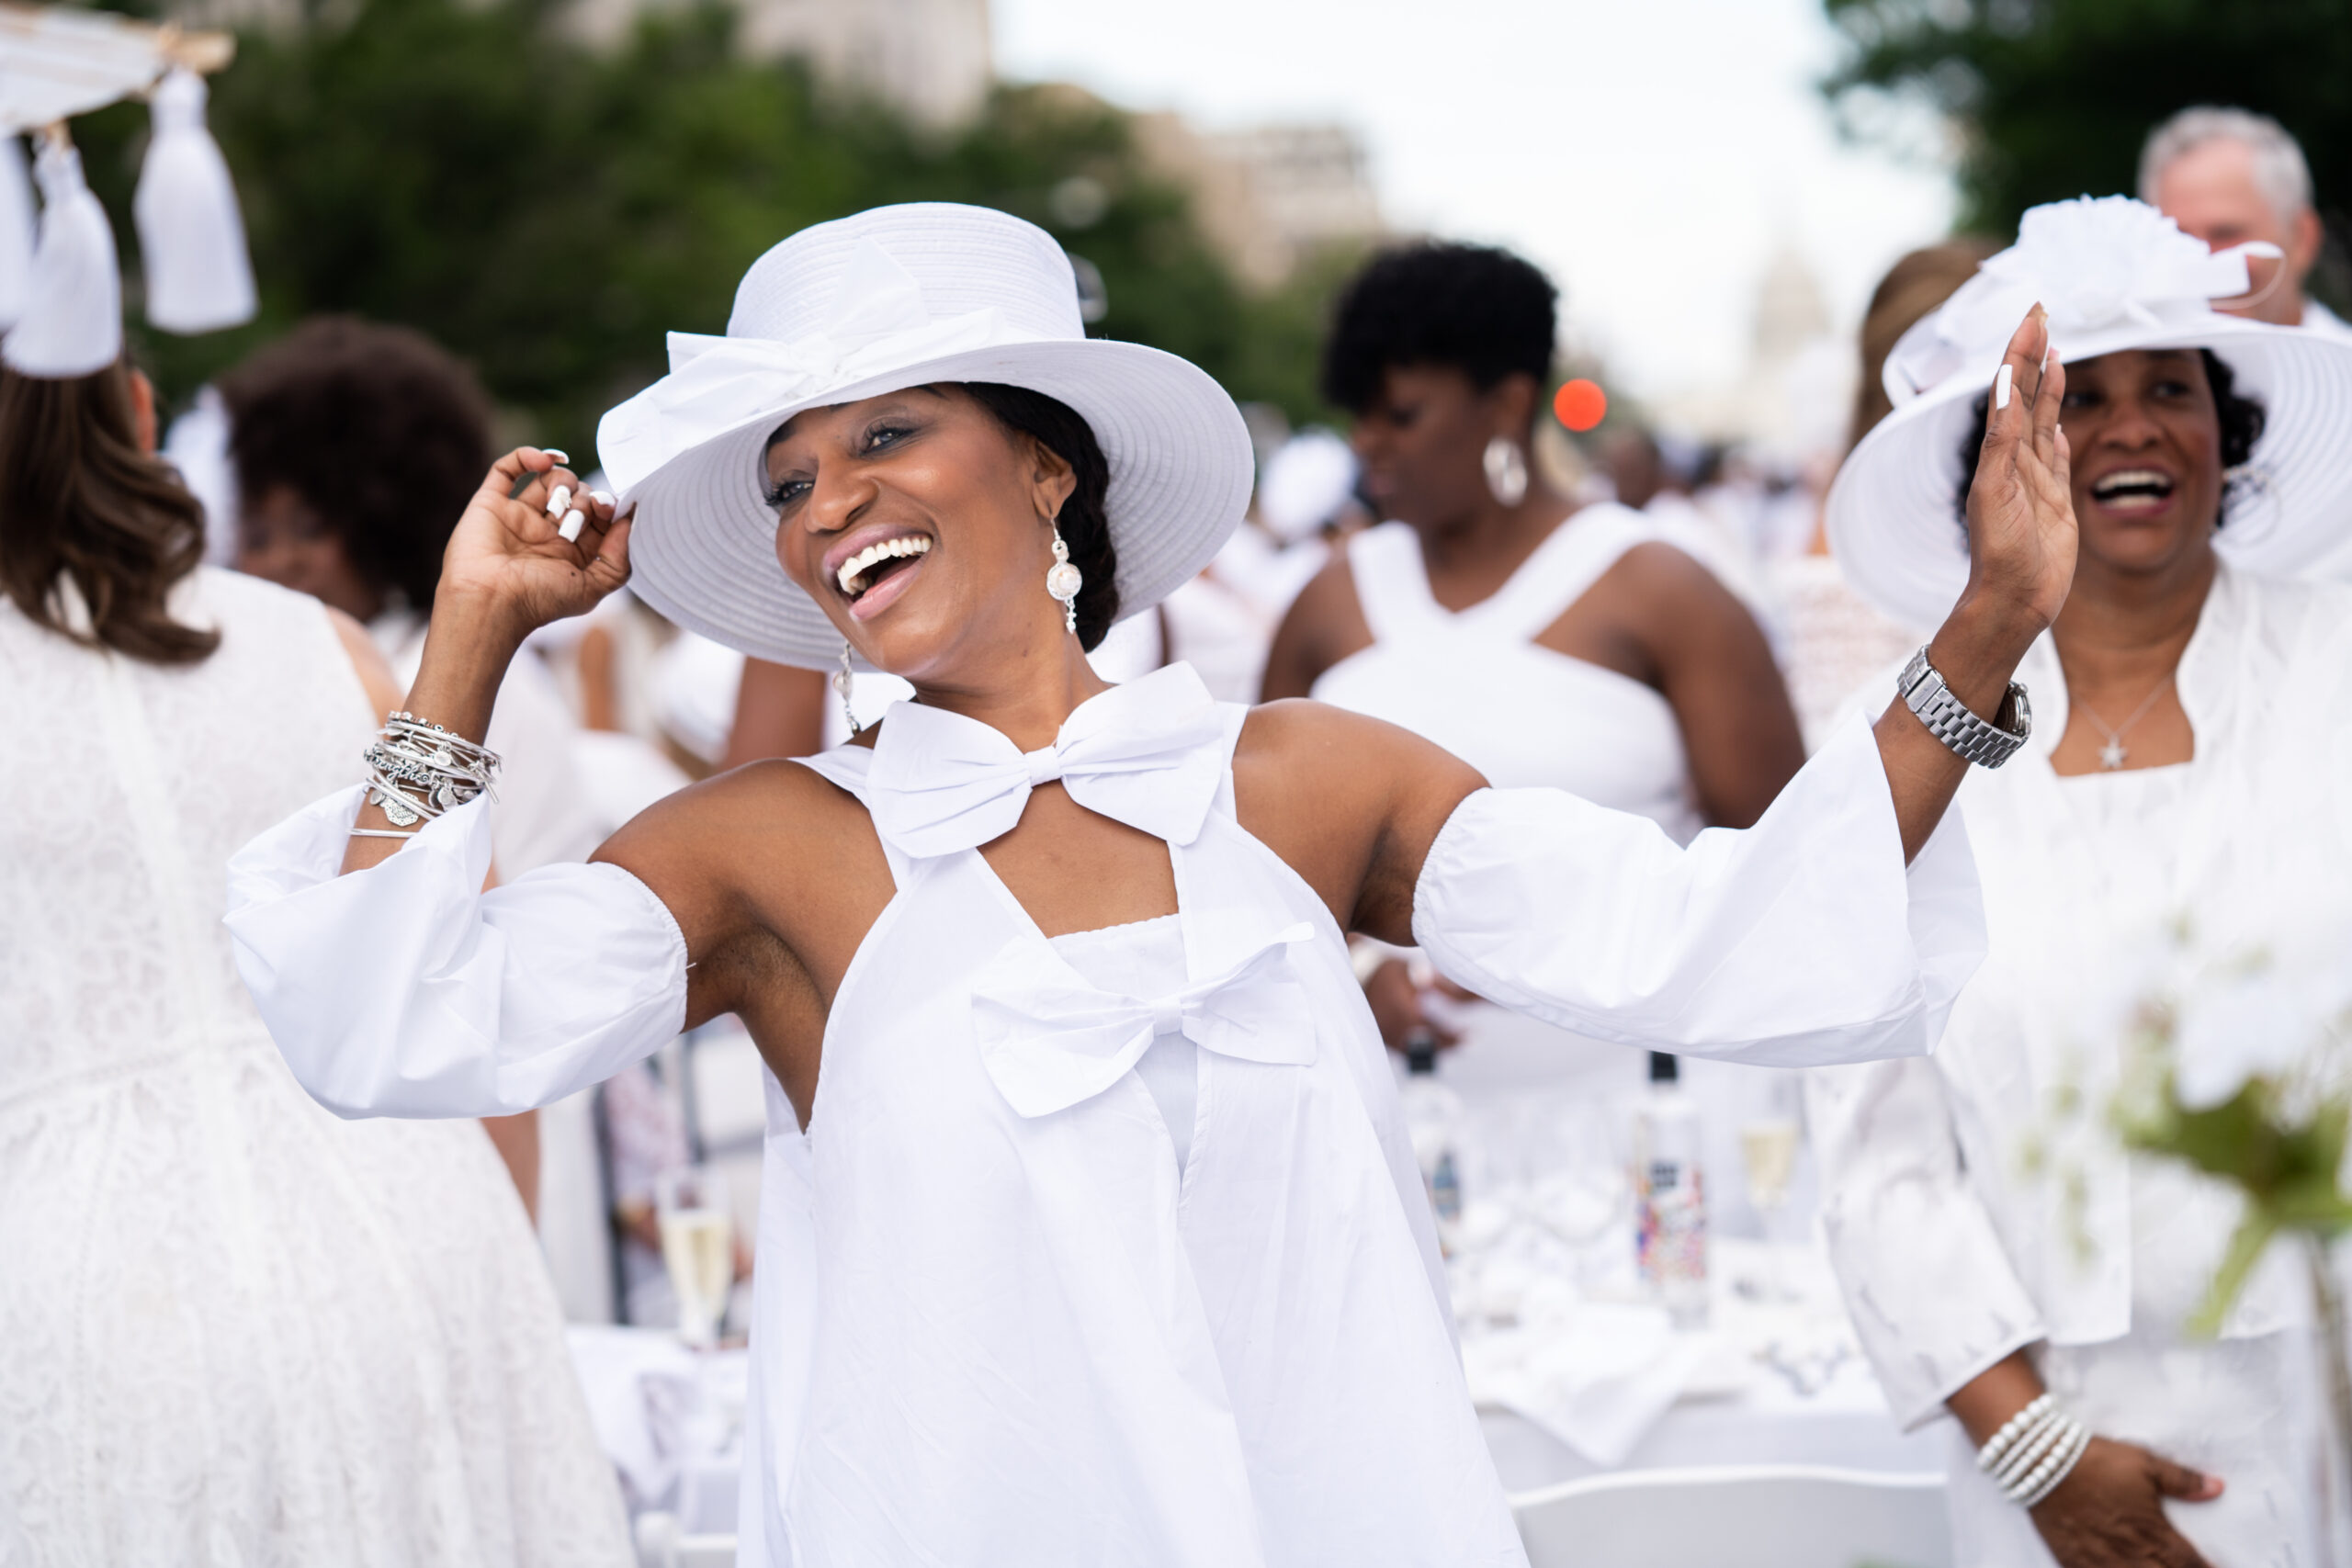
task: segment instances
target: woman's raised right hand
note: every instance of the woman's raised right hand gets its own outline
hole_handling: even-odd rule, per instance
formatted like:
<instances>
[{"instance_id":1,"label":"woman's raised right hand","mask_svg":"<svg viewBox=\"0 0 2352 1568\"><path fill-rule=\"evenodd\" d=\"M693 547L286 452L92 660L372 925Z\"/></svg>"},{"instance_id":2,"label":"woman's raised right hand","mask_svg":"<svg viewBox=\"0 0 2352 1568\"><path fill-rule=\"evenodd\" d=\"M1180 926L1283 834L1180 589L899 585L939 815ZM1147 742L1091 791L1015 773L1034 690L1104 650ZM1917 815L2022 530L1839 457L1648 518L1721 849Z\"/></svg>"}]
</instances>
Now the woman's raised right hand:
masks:
<instances>
[{"instance_id":1,"label":"woman's raised right hand","mask_svg":"<svg viewBox=\"0 0 2352 1568\"><path fill-rule=\"evenodd\" d=\"M494 464L458 522L447 547L434 610L436 623L447 613L487 617L503 633L517 640L548 623L583 613L628 580L628 521L617 518L613 505L585 491L557 453L521 446ZM582 513L576 539L563 537L563 514L575 508ZM548 502L561 489L572 492L552 516Z\"/></svg>"}]
</instances>

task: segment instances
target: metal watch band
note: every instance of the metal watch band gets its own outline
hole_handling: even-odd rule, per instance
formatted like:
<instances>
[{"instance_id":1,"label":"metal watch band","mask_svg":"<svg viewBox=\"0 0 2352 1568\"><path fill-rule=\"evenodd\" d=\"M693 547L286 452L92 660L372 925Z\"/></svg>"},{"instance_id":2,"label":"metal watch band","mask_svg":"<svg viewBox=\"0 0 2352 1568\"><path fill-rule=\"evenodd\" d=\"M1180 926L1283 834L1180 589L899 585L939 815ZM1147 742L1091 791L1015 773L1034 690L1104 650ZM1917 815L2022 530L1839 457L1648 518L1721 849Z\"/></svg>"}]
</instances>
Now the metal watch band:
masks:
<instances>
[{"instance_id":1,"label":"metal watch band","mask_svg":"<svg viewBox=\"0 0 2352 1568\"><path fill-rule=\"evenodd\" d=\"M2031 717L2026 687L2012 681L1997 717L2006 722L1996 724L1983 720L1951 693L1939 672L1930 664L1925 645L1913 657L1898 680L1898 691L1909 708L1935 737L1967 761L1988 768L1998 768L2022 746L2031 734Z\"/></svg>"}]
</instances>

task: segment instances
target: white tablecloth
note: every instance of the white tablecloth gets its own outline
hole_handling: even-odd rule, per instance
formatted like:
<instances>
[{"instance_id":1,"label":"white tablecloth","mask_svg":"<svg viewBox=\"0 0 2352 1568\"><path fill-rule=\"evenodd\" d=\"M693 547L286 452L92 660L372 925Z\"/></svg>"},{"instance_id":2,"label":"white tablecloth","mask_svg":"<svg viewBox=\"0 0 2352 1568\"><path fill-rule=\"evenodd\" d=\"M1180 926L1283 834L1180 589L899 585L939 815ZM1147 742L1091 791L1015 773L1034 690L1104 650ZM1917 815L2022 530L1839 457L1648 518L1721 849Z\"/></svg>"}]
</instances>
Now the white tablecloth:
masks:
<instances>
[{"instance_id":1,"label":"white tablecloth","mask_svg":"<svg viewBox=\"0 0 2352 1568\"><path fill-rule=\"evenodd\" d=\"M1853 1348L1816 1248L1784 1247L1777 1267L1794 1301L1757 1301L1741 1289L1764 1280L1771 1267L1760 1244L1726 1241L1714 1247L1713 1324L1703 1335L1675 1335L1657 1322L1644 1325L1638 1303L1604 1301L1592 1342L1572 1347L1565 1364L1576 1373L1624 1373L1610 1399L1658 1397L1641 1386L1645 1370L1668 1366L1679 1380L1617 1462L1610 1465L1566 1438L1561 1422L1542 1416L1544 1389L1511 1386L1510 1371L1532 1358L1495 1352L1508 1334L1532 1341L1541 1365L1542 1332L1465 1311L1463 1341L1484 1429L1506 1489L1516 1494L1608 1471L1763 1463L1800 1463L1896 1472L1940 1472L1944 1457L1939 1432L1898 1433L1867 1367ZM741 1349L692 1354L662 1330L575 1326L570 1343L603 1444L623 1473L633 1511L657 1507L677 1514L685 1532L730 1533L734 1528L746 1357ZM1630 1352L1644 1364L1611 1369Z\"/></svg>"}]
</instances>

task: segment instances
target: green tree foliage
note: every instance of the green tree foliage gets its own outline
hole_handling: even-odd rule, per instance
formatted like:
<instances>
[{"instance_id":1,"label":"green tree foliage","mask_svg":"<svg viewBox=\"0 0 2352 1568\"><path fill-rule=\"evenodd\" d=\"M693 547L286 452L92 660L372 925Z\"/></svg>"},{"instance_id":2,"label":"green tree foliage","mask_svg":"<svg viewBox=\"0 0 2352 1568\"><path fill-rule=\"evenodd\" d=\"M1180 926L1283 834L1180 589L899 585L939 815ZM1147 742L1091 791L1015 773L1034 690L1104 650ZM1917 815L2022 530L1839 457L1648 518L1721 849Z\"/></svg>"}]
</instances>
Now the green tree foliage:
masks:
<instances>
[{"instance_id":1,"label":"green tree foliage","mask_svg":"<svg viewBox=\"0 0 2352 1568\"><path fill-rule=\"evenodd\" d=\"M1872 93L1920 98L1953 117L1966 132L1961 171L1964 227L1996 234L2010 232L2026 206L2071 197L2133 192L2140 148L2148 130L2177 110L2194 104L2235 105L2272 115L2300 139L2312 165L2320 211L2341 237L2352 209L2352 0L1824 0L1851 51L1825 90L1850 109L1864 109Z\"/></svg>"},{"instance_id":2,"label":"green tree foliage","mask_svg":"<svg viewBox=\"0 0 2352 1568\"><path fill-rule=\"evenodd\" d=\"M596 415L662 372L665 330L723 331L737 278L759 253L802 226L885 202L938 198L991 205L1041 223L1102 273L1110 309L1094 332L1161 347L1201 363L1239 399L1272 400L1300 418L1314 412L1313 359L1330 278L1320 272L1269 298L1239 288L1192 221L1186 194L1146 167L1121 113L1069 88L1001 88L974 128L951 135L929 134L879 106L820 90L799 63L746 61L732 49L733 15L718 5L657 10L621 48L594 51L561 36L544 0L345 0L300 25L245 31L235 63L214 82L210 120L240 187L264 304L249 328L187 340L141 330L134 255L126 254L135 346L174 403L254 346L314 311L347 311L418 327L472 362L517 427L503 434L592 452ZM75 124L92 178L130 252L129 198L145 134L145 110L124 105ZM1056 202L1056 190L1081 176L1100 200Z\"/></svg>"}]
</instances>

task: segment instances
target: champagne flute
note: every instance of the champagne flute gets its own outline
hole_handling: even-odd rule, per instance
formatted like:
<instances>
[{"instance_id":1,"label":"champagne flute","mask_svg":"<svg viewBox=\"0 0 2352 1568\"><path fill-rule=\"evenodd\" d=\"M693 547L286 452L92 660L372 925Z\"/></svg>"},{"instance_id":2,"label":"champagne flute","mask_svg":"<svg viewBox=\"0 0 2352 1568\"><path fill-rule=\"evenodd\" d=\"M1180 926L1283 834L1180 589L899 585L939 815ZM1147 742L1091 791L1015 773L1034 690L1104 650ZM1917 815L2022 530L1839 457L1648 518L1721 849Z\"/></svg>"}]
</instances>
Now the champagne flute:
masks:
<instances>
[{"instance_id":1,"label":"champagne flute","mask_svg":"<svg viewBox=\"0 0 2352 1568\"><path fill-rule=\"evenodd\" d=\"M1774 1221L1788 1203L1801 1140L1801 1128L1794 1116L1776 1115L1742 1122L1738 1130L1747 1195L1761 1220L1766 1258L1765 1294L1769 1300L1787 1301L1793 1295L1783 1282Z\"/></svg>"},{"instance_id":2,"label":"champagne flute","mask_svg":"<svg viewBox=\"0 0 2352 1568\"><path fill-rule=\"evenodd\" d=\"M733 1281L733 1223L722 1176L711 1166L687 1166L662 1174L654 1185L663 1260L678 1305L680 1336L688 1347L705 1350L716 1345Z\"/></svg>"}]
</instances>

